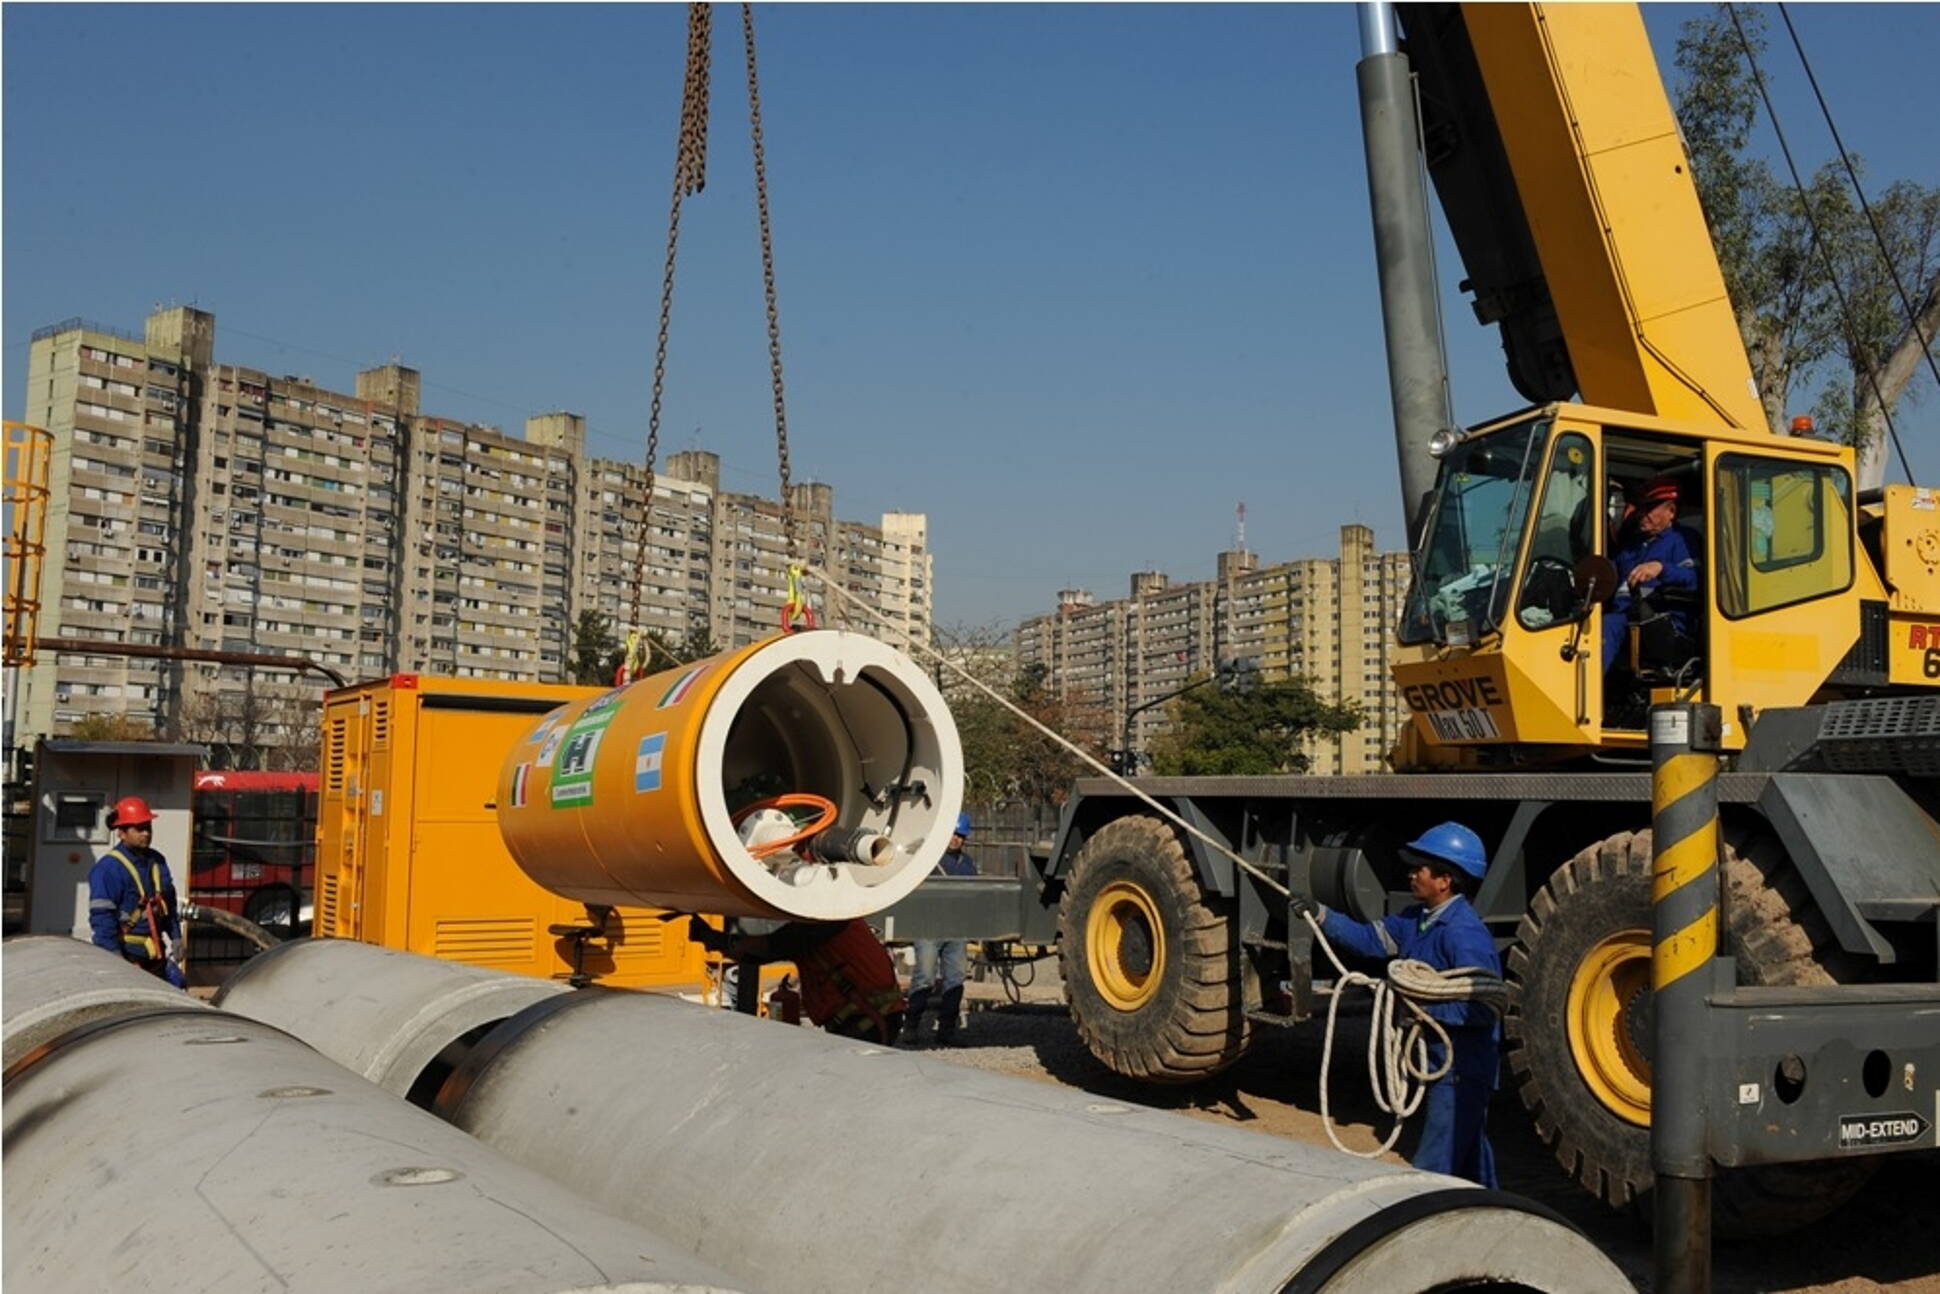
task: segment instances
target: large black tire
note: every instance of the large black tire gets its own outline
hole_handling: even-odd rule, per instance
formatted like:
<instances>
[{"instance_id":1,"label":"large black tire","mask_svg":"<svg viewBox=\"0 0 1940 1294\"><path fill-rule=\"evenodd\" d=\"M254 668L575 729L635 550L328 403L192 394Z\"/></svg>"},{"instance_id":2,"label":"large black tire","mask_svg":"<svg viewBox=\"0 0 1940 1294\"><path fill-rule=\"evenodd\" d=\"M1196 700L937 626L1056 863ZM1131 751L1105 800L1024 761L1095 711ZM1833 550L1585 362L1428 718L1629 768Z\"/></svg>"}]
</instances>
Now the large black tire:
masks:
<instances>
[{"instance_id":1,"label":"large black tire","mask_svg":"<svg viewBox=\"0 0 1940 1294\"><path fill-rule=\"evenodd\" d=\"M1652 1184L1648 1123L1648 957L1651 917L1651 832L1622 832L1580 852L1555 873L1529 904L1506 964L1510 1006L1504 1024L1509 1065L1523 1103L1565 1170L1613 1207L1634 1208ZM1835 943L1780 846L1769 836L1750 832L1724 842L1725 932L1744 985L1828 985L1844 977ZM1877 1169L1876 1160L1860 1159L1723 1171L1713 1190L1714 1223L1722 1236L1772 1235L1819 1219L1845 1203ZM1616 974L1623 1009L1612 1023L1614 1037L1579 1041L1573 1050L1571 1031L1582 1027L1583 1011L1572 1006L1571 987L1597 963L1626 957L1627 974ZM1588 1046L1606 1071L1586 1074L1577 1051ZM1622 1101L1628 1083L1644 1085L1641 1110ZM1634 951L1640 946L1644 964L1639 986ZM1635 1072L1610 1076L1625 1061Z\"/></svg>"},{"instance_id":2,"label":"large black tire","mask_svg":"<svg viewBox=\"0 0 1940 1294\"><path fill-rule=\"evenodd\" d=\"M1202 1079L1229 1066L1243 1055L1250 1039L1244 1009L1249 976L1243 971L1227 902L1204 892L1178 835L1163 821L1150 815L1117 819L1090 837L1074 861L1059 911L1059 959L1068 1003L1080 1035L1092 1054L1117 1074L1149 1081L1183 1083Z\"/></svg>"}]
</instances>

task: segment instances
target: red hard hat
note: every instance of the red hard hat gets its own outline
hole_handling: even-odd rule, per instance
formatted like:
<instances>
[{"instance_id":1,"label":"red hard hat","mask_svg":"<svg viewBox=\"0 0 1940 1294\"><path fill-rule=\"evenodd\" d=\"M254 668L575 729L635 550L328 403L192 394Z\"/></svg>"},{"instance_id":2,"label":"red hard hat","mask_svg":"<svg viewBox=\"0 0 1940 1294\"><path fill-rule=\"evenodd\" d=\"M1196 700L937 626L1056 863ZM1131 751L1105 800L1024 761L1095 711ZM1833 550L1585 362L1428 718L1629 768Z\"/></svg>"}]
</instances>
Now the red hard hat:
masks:
<instances>
[{"instance_id":1,"label":"red hard hat","mask_svg":"<svg viewBox=\"0 0 1940 1294\"><path fill-rule=\"evenodd\" d=\"M113 810L113 824L117 829L127 827L153 823L154 815L144 799L136 796L126 796L117 801Z\"/></svg>"},{"instance_id":2,"label":"red hard hat","mask_svg":"<svg viewBox=\"0 0 1940 1294\"><path fill-rule=\"evenodd\" d=\"M1679 495L1679 489L1676 481L1667 477L1657 477L1647 483L1641 497L1641 505L1653 505L1664 501L1677 502Z\"/></svg>"}]
</instances>

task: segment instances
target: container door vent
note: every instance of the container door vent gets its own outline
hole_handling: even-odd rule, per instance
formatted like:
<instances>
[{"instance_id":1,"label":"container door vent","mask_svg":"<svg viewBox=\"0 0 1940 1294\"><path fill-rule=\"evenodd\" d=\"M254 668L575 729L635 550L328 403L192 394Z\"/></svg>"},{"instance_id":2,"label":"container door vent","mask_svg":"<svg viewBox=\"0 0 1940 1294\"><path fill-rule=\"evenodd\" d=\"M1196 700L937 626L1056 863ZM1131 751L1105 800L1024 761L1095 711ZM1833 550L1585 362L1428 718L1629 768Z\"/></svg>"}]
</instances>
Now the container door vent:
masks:
<instances>
[{"instance_id":1,"label":"container door vent","mask_svg":"<svg viewBox=\"0 0 1940 1294\"><path fill-rule=\"evenodd\" d=\"M337 925L338 915L339 877L334 873L328 873L320 878L315 917L315 930L325 937L341 935Z\"/></svg>"},{"instance_id":2,"label":"container door vent","mask_svg":"<svg viewBox=\"0 0 1940 1294\"><path fill-rule=\"evenodd\" d=\"M326 726L323 756L324 766L323 790L325 798L341 798L344 787L347 750L348 719L341 717L330 720Z\"/></svg>"},{"instance_id":3,"label":"container door vent","mask_svg":"<svg viewBox=\"0 0 1940 1294\"><path fill-rule=\"evenodd\" d=\"M537 923L534 917L448 917L437 920L431 955L441 959L479 964L524 963L534 959Z\"/></svg>"}]
</instances>

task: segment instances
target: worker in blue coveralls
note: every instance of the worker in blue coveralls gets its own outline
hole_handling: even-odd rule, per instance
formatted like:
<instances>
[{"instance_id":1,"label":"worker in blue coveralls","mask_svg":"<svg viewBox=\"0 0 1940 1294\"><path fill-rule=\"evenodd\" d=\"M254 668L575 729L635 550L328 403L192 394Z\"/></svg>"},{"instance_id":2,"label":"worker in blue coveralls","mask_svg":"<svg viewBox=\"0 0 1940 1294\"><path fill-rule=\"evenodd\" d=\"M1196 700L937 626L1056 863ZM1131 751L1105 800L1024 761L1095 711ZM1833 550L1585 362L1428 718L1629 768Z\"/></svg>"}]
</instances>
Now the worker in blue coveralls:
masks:
<instances>
[{"instance_id":1,"label":"worker in blue coveralls","mask_svg":"<svg viewBox=\"0 0 1940 1294\"><path fill-rule=\"evenodd\" d=\"M175 887L164 856L152 848L154 814L142 798L128 795L117 802L109 822L117 841L92 867L88 876L91 942L122 957L180 989L186 986L182 963L184 954Z\"/></svg>"},{"instance_id":2,"label":"worker in blue coveralls","mask_svg":"<svg viewBox=\"0 0 1940 1294\"><path fill-rule=\"evenodd\" d=\"M1402 850L1410 891L1419 902L1374 924L1359 922L1300 897L1294 906L1319 918L1323 933L1336 947L1373 959L1413 958L1441 971L1473 967L1501 975L1494 939L1466 897L1486 873L1486 850L1476 833L1460 823L1447 822L1428 830ZM1455 1055L1449 1072L1430 1086L1424 1100L1426 1123L1410 1162L1417 1168L1464 1178L1494 1189L1498 1184L1493 1152L1486 1135L1486 1111L1497 1082L1500 1032L1494 1012L1481 1001L1463 1000L1431 1003L1424 1008L1446 1030ZM1428 1070L1440 1068L1447 1056L1442 1042L1430 1034Z\"/></svg>"},{"instance_id":3,"label":"worker in blue coveralls","mask_svg":"<svg viewBox=\"0 0 1940 1294\"><path fill-rule=\"evenodd\" d=\"M900 1042L907 1046L920 1046L924 1041L923 1020L934 995L937 1020L935 1040L939 1046L955 1046L964 989L968 942L948 939L914 941L915 966L907 996L907 1006ZM975 862L963 849L972 830L968 812L959 814L946 851L936 865L936 875L973 876L979 871Z\"/></svg>"},{"instance_id":4,"label":"worker in blue coveralls","mask_svg":"<svg viewBox=\"0 0 1940 1294\"><path fill-rule=\"evenodd\" d=\"M1675 481L1660 477L1647 484L1634 512L1626 519L1613 555L1618 577L1618 588L1603 620L1602 667L1606 674L1620 654L1629 626L1640 612L1639 601L1646 593L1661 589L1697 590L1698 568L1691 537L1677 525L1678 488ZM1678 633L1689 634L1688 614L1682 607L1667 608Z\"/></svg>"}]
</instances>

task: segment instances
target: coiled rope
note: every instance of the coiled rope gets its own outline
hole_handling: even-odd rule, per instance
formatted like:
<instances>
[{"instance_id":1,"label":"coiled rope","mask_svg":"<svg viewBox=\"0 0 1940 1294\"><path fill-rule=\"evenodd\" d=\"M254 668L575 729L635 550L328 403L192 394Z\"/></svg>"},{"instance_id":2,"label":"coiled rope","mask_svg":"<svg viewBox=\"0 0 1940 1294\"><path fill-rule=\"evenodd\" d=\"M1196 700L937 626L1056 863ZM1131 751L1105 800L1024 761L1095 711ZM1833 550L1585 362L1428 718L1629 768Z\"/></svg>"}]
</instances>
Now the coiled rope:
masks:
<instances>
[{"instance_id":1,"label":"coiled rope","mask_svg":"<svg viewBox=\"0 0 1940 1294\"><path fill-rule=\"evenodd\" d=\"M1303 914L1338 974L1335 991L1330 997L1320 1073L1320 1106L1325 1132L1336 1149L1359 1158L1374 1158L1391 1150L1398 1140L1405 1120L1417 1111L1430 1085L1447 1074L1453 1063L1453 1044L1444 1025L1427 1012L1423 1004L1477 1000L1501 1017L1507 1006L1507 988L1500 976L1477 966L1440 971L1418 960L1397 958L1388 964L1384 978L1346 969L1312 916ZM1357 1151L1343 1144L1336 1131L1329 1103L1329 1081L1339 1008L1346 989L1355 985L1370 989L1373 1000L1368 1042L1368 1070L1371 1090L1377 1107L1395 1119L1383 1142L1370 1151ZM1442 1064L1429 1067L1431 1035L1442 1044ZM1398 1018L1397 1005L1405 1005L1413 1019Z\"/></svg>"},{"instance_id":2,"label":"coiled rope","mask_svg":"<svg viewBox=\"0 0 1940 1294\"><path fill-rule=\"evenodd\" d=\"M1319 921L1309 912L1301 913L1337 973L1336 988L1330 999L1320 1078L1321 1114L1329 1140L1338 1150L1366 1159L1388 1152L1398 1140L1405 1119L1417 1111L1429 1085L1446 1075L1453 1061L1453 1045L1444 1026L1420 1004L1477 1000L1501 1017L1507 1006L1507 984L1496 974L1474 966L1441 971L1416 960L1398 959L1389 963L1385 978L1349 971L1322 932ZM1385 1140L1372 1151L1354 1151L1340 1141L1329 1109L1328 1082L1339 1006L1346 988L1364 986L1374 994L1373 1019L1369 1035L1369 1079L1378 1108L1396 1119ZM911 643L916 650L950 671L1174 825L1283 897L1293 897L1289 887L1243 858L1223 841L1200 829L926 643ZM894 628L880 611L852 595L820 567L803 567L830 594L886 628ZM1431 1034L1443 1044L1444 1063L1430 1070L1427 1059ZM1397 1003L1406 1005L1413 1019L1397 1018Z\"/></svg>"}]
</instances>

